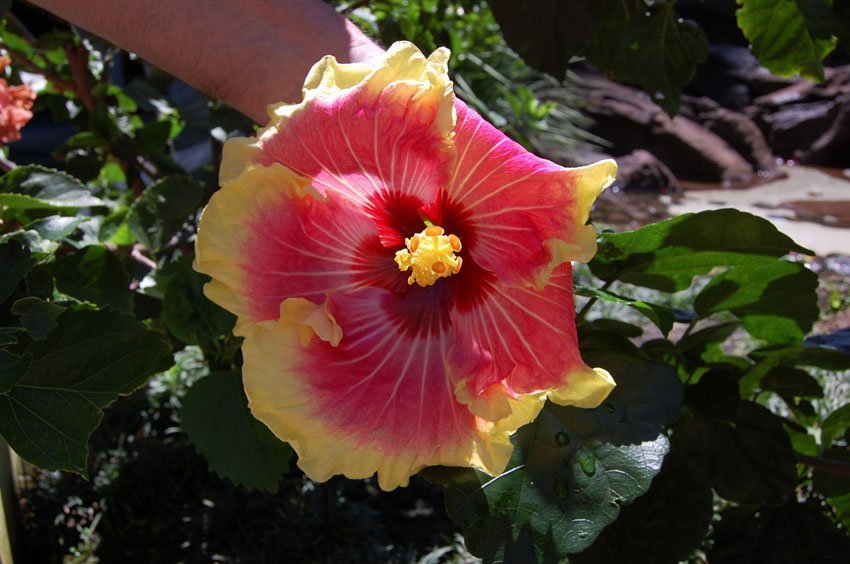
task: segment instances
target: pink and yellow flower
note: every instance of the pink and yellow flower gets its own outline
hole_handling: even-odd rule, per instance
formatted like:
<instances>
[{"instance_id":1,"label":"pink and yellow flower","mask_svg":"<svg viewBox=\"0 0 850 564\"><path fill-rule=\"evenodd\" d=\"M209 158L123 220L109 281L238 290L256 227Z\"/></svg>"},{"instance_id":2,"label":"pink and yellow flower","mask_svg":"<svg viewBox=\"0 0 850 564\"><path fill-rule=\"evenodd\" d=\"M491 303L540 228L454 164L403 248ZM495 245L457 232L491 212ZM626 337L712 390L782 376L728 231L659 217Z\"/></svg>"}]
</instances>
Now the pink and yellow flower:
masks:
<instances>
[{"instance_id":1,"label":"pink and yellow flower","mask_svg":"<svg viewBox=\"0 0 850 564\"><path fill-rule=\"evenodd\" d=\"M238 316L236 333L245 336L243 378L253 414L299 453L299 465L311 478L322 481L338 473L357 479L375 474L384 490L407 484L409 477L427 465L472 466L493 475L503 470L511 453L510 433L536 417L547 398L559 404L594 408L605 398L615 383L604 370L588 368L580 358L576 336L570 260L588 261L596 249L594 228L586 224L593 199L612 181L617 167L611 160L569 170L528 153L455 98L447 72L448 51L440 48L427 59L410 43L396 43L377 66L339 63L329 55L315 65L305 80L302 103L271 106L271 123L255 137L228 140L220 173L222 187L203 213L198 232L196 269L212 277L205 294Z\"/></svg>"},{"instance_id":2,"label":"pink and yellow flower","mask_svg":"<svg viewBox=\"0 0 850 564\"><path fill-rule=\"evenodd\" d=\"M0 78L0 146L8 144L21 138L20 132L33 116L31 109L36 96L28 85L9 86L5 79ZM0 74L11 62L11 58L4 56L0 56Z\"/></svg>"}]
</instances>

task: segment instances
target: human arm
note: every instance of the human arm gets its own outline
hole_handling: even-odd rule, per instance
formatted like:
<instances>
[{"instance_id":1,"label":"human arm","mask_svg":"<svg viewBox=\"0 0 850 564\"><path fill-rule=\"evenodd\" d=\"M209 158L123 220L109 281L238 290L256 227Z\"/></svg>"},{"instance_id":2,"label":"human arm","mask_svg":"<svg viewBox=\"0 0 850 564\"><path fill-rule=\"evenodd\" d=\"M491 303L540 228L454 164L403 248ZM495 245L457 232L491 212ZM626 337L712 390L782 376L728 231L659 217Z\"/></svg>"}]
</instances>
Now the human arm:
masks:
<instances>
[{"instance_id":1,"label":"human arm","mask_svg":"<svg viewBox=\"0 0 850 564\"><path fill-rule=\"evenodd\" d=\"M266 107L274 102L298 102L303 80L312 64L328 53L342 62L363 62L381 55L382 50L351 23L320 0L84 0L29 0L34 4L139 56L210 95L220 99L259 122L266 122Z\"/></svg>"}]
</instances>

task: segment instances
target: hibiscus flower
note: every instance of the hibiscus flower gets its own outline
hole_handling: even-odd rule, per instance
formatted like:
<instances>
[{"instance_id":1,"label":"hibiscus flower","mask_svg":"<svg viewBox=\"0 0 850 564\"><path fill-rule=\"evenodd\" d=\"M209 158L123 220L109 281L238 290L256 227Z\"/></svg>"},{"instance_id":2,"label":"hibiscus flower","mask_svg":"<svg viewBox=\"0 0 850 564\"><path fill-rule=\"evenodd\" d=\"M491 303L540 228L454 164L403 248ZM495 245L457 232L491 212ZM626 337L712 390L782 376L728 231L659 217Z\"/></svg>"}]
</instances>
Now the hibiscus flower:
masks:
<instances>
[{"instance_id":1,"label":"hibiscus flower","mask_svg":"<svg viewBox=\"0 0 850 564\"><path fill-rule=\"evenodd\" d=\"M33 116L31 110L36 96L28 85L9 86L5 79L0 78L0 147L21 138L20 131ZM0 74L11 62L10 57L2 56L0 60Z\"/></svg>"},{"instance_id":2,"label":"hibiscus flower","mask_svg":"<svg viewBox=\"0 0 850 564\"><path fill-rule=\"evenodd\" d=\"M243 378L252 413L298 452L300 468L319 482L337 474L360 479L376 473L382 489L406 485L410 476L428 465L471 466L493 475L503 471L511 454L510 433L536 417L547 398L559 404L595 408L615 385L605 370L588 368L581 359L577 344L570 260L588 261L596 249L594 228L586 224L593 199L613 180L617 168L611 160L569 170L528 153L455 98L447 71L449 52L441 48L426 59L412 43L394 43L378 65L341 64L328 55L313 67L304 84L302 103L270 106L271 123L254 138L231 139L225 146L220 175L222 189L212 197L200 220L195 268L213 278L204 290L209 298L239 316L235 333L245 336Z\"/></svg>"}]
</instances>

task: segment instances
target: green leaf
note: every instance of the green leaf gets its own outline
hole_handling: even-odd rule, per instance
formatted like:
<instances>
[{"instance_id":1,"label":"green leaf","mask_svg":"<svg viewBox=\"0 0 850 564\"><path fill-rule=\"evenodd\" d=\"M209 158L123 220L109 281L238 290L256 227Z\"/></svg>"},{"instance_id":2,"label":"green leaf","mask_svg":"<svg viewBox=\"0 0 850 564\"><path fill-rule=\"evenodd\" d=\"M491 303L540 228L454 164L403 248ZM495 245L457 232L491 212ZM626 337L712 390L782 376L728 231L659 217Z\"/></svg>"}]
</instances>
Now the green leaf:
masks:
<instances>
[{"instance_id":1,"label":"green leaf","mask_svg":"<svg viewBox=\"0 0 850 564\"><path fill-rule=\"evenodd\" d=\"M775 260L773 263L733 268L713 278L695 299L694 308L701 318L719 312L729 311L738 316L749 333L755 337L772 343L791 345L801 343L803 339L819 316L817 297L818 276L801 264Z\"/></svg>"},{"instance_id":2,"label":"green leaf","mask_svg":"<svg viewBox=\"0 0 850 564\"><path fill-rule=\"evenodd\" d=\"M105 217L102 222L98 233L98 237L101 242L108 243L112 243L119 246L126 246L133 245L137 240L130 228L127 222L127 217L130 210L126 208L122 208Z\"/></svg>"},{"instance_id":3,"label":"green leaf","mask_svg":"<svg viewBox=\"0 0 850 564\"><path fill-rule=\"evenodd\" d=\"M731 209L723 209L692 214L686 214L630 232L618 233L602 233L599 250L590 265L591 271L604 280L617 280L668 292L679 291L688 288L695 276L706 274L715 267L743 266L748 267L774 263L776 259L793 251L810 255L814 253L798 245L779 231L768 221L750 214Z\"/></svg>"},{"instance_id":4,"label":"green leaf","mask_svg":"<svg viewBox=\"0 0 850 564\"><path fill-rule=\"evenodd\" d=\"M465 472L447 486L446 501L450 516L463 525L469 549L487 560L526 557L532 546L542 558L558 558L586 549L607 525L616 520L621 504L627 504L646 492L668 449L668 442L660 427L676 418L681 397L681 385L672 367L620 355L604 354L604 359L593 356L586 360L595 365L602 364L615 374L618 385L601 406L591 410L547 405L535 421L517 431L512 440L515 450L505 472L494 479L481 473Z\"/></svg>"},{"instance_id":5,"label":"green leaf","mask_svg":"<svg viewBox=\"0 0 850 564\"><path fill-rule=\"evenodd\" d=\"M738 25L751 44L752 51L761 64L775 74L785 76L798 75L819 81L824 79L822 60L835 48L836 43L832 35L832 15L827 0L737 0L742 7L737 10Z\"/></svg>"},{"instance_id":6,"label":"green leaf","mask_svg":"<svg viewBox=\"0 0 850 564\"><path fill-rule=\"evenodd\" d=\"M850 538L840 531L822 514L813 501L802 503L792 501L778 507L766 507L754 508L730 507L723 510L720 515L720 521L713 524L712 546L707 555L707 561L713 564L764 563L796 563L845 564L850 553Z\"/></svg>"},{"instance_id":7,"label":"green leaf","mask_svg":"<svg viewBox=\"0 0 850 564\"><path fill-rule=\"evenodd\" d=\"M130 277L122 266L120 259L104 247L96 245L91 245L73 254L64 256L57 261L52 271L56 280L56 288L61 292L82 301L87 301L102 307L110 307L120 312L131 313L133 309L133 296L129 289Z\"/></svg>"},{"instance_id":8,"label":"green leaf","mask_svg":"<svg viewBox=\"0 0 850 564\"><path fill-rule=\"evenodd\" d=\"M653 481L649 492L623 508L618 519L604 531L588 550L570 557L570 564L624 563L635 564L654 564L687 561L693 550L699 546L708 530L713 514L713 496L711 487L702 468L697 467L687 458L672 451L665 459L661 472Z\"/></svg>"},{"instance_id":9,"label":"green leaf","mask_svg":"<svg viewBox=\"0 0 850 564\"><path fill-rule=\"evenodd\" d=\"M51 241L59 241L71 235L77 228L81 224L89 220L88 218L82 217L49 216L49 217L37 220L27 225L26 229L35 231L43 239Z\"/></svg>"},{"instance_id":10,"label":"green leaf","mask_svg":"<svg viewBox=\"0 0 850 564\"><path fill-rule=\"evenodd\" d=\"M5 302L36 261L32 258L30 250L19 241L13 239L0 245L0 303Z\"/></svg>"},{"instance_id":11,"label":"green leaf","mask_svg":"<svg viewBox=\"0 0 850 564\"><path fill-rule=\"evenodd\" d=\"M203 292L203 285L209 278L193 270L191 265L193 257L185 257L180 260L170 264L163 270L161 276L169 278L163 302L162 318L169 331L178 339L187 344L200 346L206 350L214 350L223 340L230 339L235 320L233 315L208 299Z\"/></svg>"},{"instance_id":12,"label":"green leaf","mask_svg":"<svg viewBox=\"0 0 850 564\"><path fill-rule=\"evenodd\" d=\"M191 178L184 176L170 176L148 187L145 191L132 205L127 217L127 222L138 241L154 252L160 250L168 241L190 218L196 211L201 202L202 188Z\"/></svg>"},{"instance_id":13,"label":"green leaf","mask_svg":"<svg viewBox=\"0 0 850 564\"><path fill-rule=\"evenodd\" d=\"M94 197L86 187L73 177L61 172L35 165L29 165L16 168L0 177L0 205L15 209L53 209L86 207L107 205L104 201Z\"/></svg>"},{"instance_id":14,"label":"green leaf","mask_svg":"<svg viewBox=\"0 0 850 564\"><path fill-rule=\"evenodd\" d=\"M677 444L687 445L693 457L703 460L704 467L709 470L714 488L718 495L728 500L744 504L776 504L793 492L797 479L795 454L781 419L760 405L741 400L733 417L698 415L682 421L676 427L674 431Z\"/></svg>"},{"instance_id":15,"label":"green leaf","mask_svg":"<svg viewBox=\"0 0 850 564\"><path fill-rule=\"evenodd\" d=\"M828 415L823 421L821 428L822 445L826 448L830 447L834 438L843 435L847 429L850 429L850 402L838 408Z\"/></svg>"},{"instance_id":16,"label":"green leaf","mask_svg":"<svg viewBox=\"0 0 850 564\"><path fill-rule=\"evenodd\" d=\"M674 315L673 310L669 307L657 304L650 303L621 296L609 291L598 288L586 287L580 287L576 286L575 294L592 298L601 299L608 302L625 305L645 316L648 319L666 336L672 328L674 320Z\"/></svg>"},{"instance_id":17,"label":"green leaf","mask_svg":"<svg viewBox=\"0 0 850 564\"><path fill-rule=\"evenodd\" d=\"M199 452L207 458L211 470L237 484L273 493L277 492L282 474L289 468L292 450L287 444L277 439L267 427L251 415L239 375L235 373L212 374L193 384L184 400L180 415L183 428Z\"/></svg>"},{"instance_id":18,"label":"green leaf","mask_svg":"<svg viewBox=\"0 0 850 564\"><path fill-rule=\"evenodd\" d=\"M131 393L144 383L150 375L168 368L172 363L169 345L162 333L150 330L131 317L108 311L69 310L58 317L58 327L51 331L45 341L32 341L26 352L33 358L26 374L7 393L0 395L0 434L21 457L45 470L69 470L87 475L87 444L89 437L101 420L103 408L119 396Z\"/></svg>"},{"instance_id":19,"label":"green leaf","mask_svg":"<svg viewBox=\"0 0 850 564\"><path fill-rule=\"evenodd\" d=\"M25 297L15 302L12 306L11 311L13 314L21 316L21 324L30 336L35 340L42 340L46 339L51 330L58 326L57 319L67 308L45 301L35 297Z\"/></svg>"}]
</instances>

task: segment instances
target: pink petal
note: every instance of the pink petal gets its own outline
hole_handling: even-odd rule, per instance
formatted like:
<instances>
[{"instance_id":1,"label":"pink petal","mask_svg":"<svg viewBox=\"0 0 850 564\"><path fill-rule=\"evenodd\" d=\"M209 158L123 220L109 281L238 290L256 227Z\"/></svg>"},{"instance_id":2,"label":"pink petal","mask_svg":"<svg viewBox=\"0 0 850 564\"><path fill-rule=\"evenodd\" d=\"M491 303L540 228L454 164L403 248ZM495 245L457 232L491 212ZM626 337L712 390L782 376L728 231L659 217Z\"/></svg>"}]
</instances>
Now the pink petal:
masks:
<instances>
[{"instance_id":1,"label":"pink petal","mask_svg":"<svg viewBox=\"0 0 850 564\"><path fill-rule=\"evenodd\" d=\"M283 117L260 135L257 161L266 165L277 162L310 179L319 192L341 195L365 208L379 224L388 226L381 234L385 245L396 247L422 223L416 212L420 207L433 201L448 178L452 156L450 142L453 96L446 78L427 69L444 67L439 51L429 63L410 45L391 49L384 64L362 80L347 88L324 88L324 81L338 81L346 66L325 60L310 75L321 74L320 85L312 89L305 85L305 101L296 106L286 106L275 111Z\"/></svg>"},{"instance_id":2,"label":"pink petal","mask_svg":"<svg viewBox=\"0 0 850 564\"><path fill-rule=\"evenodd\" d=\"M468 375L468 385L472 394L485 394L490 386L503 384L511 396L544 392L564 386L572 374L590 370L580 358L574 320L575 312L572 291L571 266L565 263L554 271L549 284L542 290L525 287L511 287L501 284L492 285L484 300L475 307L455 309L450 316L459 334L473 339L476 347L492 356L492 364L481 366L479 371Z\"/></svg>"},{"instance_id":3,"label":"pink petal","mask_svg":"<svg viewBox=\"0 0 850 564\"><path fill-rule=\"evenodd\" d=\"M458 100L455 139L458 157L455 171L447 191L445 207L452 216L468 218L468 232L460 235L468 252L485 268L497 274L502 282L514 285L544 286L550 270L562 262L580 257L562 256L562 251L553 256L553 250L563 245L595 245L595 238L582 231L592 199L587 192L593 192L593 199L607 184L594 177L595 185L586 187L581 169L566 169L532 154L497 130ZM606 170L614 166L610 161L604 163Z\"/></svg>"}]
</instances>

